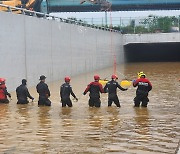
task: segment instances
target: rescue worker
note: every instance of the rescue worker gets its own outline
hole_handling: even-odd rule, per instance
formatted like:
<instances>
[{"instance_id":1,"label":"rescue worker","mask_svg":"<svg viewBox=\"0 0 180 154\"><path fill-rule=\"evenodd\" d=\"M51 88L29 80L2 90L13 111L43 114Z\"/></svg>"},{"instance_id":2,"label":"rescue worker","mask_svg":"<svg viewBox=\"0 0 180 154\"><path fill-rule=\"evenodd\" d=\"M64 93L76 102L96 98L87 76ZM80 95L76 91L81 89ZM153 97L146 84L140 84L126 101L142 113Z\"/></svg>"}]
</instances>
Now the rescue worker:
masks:
<instances>
[{"instance_id":1,"label":"rescue worker","mask_svg":"<svg viewBox=\"0 0 180 154\"><path fill-rule=\"evenodd\" d=\"M111 106L113 102L115 103L117 107L121 107L120 104L117 94L117 88L118 88L123 91L126 91L127 89L122 88L116 80L119 78L115 75L112 75L111 78L112 80L108 82L107 83L104 88L104 92L108 92L108 106Z\"/></svg>"},{"instance_id":2,"label":"rescue worker","mask_svg":"<svg viewBox=\"0 0 180 154\"><path fill-rule=\"evenodd\" d=\"M136 91L136 97L134 99L134 105L135 107L139 107L141 102L142 102L141 106L143 107L147 107L148 101L149 103L148 94L150 90L151 92L152 86L151 82L147 79L145 74L143 73L145 72L140 72L139 74L138 72L138 76L141 78L137 78L139 79L133 81L133 85L134 87L138 87Z\"/></svg>"},{"instance_id":3,"label":"rescue worker","mask_svg":"<svg viewBox=\"0 0 180 154\"><path fill-rule=\"evenodd\" d=\"M11 95L12 94L8 93L7 88L5 84L5 79L4 78L0 78L0 103L9 103L9 99L8 101L7 96L11 99Z\"/></svg>"},{"instance_id":4,"label":"rescue worker","mask_svg":"<svg viewBox=\"0 0 180 154\"><path fill-rule=\"evenodd\" d=\"M100 107L101 105L100 97L100 93L104 93L104 91L102 86L103 85L99 83L100 78L99 75L95 75L94 78L94 82L92 82L88 85L83 94L83 95L87 95L85 94L89 91L90 92L89 96L90 96L89 102L89 106L92 107Z\"/></svg>"},{"instance_id":5,"label":"rescue worker","mask_svg":"<svg viewBox=\"0 0 180 154\"><path fill-rule=\"evenodd\" d=\"M43 75L41 75L39 81L40 79L40 81L36 87L38 94L39 92L39 96L38 105L40 105L51 106L51 102L48 98L50 97L50 92L48 86L45 82L46 77Z\"/></svg>"},{"instance_id":6,"label":"rescue worker","mask_svg":"<svg viewBox=\"0 0 180 154\"><path fill-rule=\"evenodd\" d=\"M25 104L29 103L28 98L30 98L33 102L34 99L30 94L27 87L27 80L26 79L22 79L22 84L16 88L16 93L18 102L17 100L17 104Z\"/></svg>"},{"instance_id":7,"label":"rescue worker","mask_svg":"<svg viewBox=\"0 0 180 154\"><path fill-rule=\"evenodd\" d=\"M70 98L70 93L76 100L77 102L78 100L78 98L77 98L72 90L72 88L70 84L70 79L71 81L70 77L67 76L64 78L65 82L65 83L61 85L60 90L60 95L61 99L62 107L66 107L67 104L68 107L72 107L72 102Z\"/></svg>"}]
</instances>

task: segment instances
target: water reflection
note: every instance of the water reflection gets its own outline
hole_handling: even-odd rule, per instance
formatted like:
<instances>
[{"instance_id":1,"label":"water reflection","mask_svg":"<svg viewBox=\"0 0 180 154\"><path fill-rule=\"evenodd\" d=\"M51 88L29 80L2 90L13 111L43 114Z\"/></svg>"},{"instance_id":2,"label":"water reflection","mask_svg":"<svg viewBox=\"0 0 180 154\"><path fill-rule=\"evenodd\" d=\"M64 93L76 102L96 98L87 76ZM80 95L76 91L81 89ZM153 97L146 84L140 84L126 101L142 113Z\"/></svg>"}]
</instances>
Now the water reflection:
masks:
<instances>
[{"instance_id":1,"label":"water reflection","mask_svg":"<svg viewBox=\"0 0 180 154\"><path fill-rule=\"evenodd\" d=\"M62 144L66 144L73 141L71 140L74 140L74 133L76 129L74 123L74 121L72 115L72 111L73 109L69 107L64 107L62 108L61 109L61 113L59 115L60 120L61 118L61 123L62 129L60 133L61 141L64 143Z\"/></svg>"},{"instance_id":2,"label":"water reflection","mask_svg":"<svg viewBox=\"0 0 180 154\"><path fill-rule=\"evenodd\" d=\"M108 118L108 129L112 131L117 131L117 127L118 129L121 125L120 124L120 119L119 114L120 116L119 109L120 108L112 107L108 107L107 110L107 114L109 115Z\"/></svg>"},{"instance_id":3,"label":"water reflection","mask_svg":"<svg viewBox=\"0 0 180 154\"><path fill-rule=\"evenodd\" d=\"M51 110L51 108L46 106L43 106L38 108L38 114L37 112L38 118L38 122L39 128L38 126L37 130L38 128L37 133L36 135L40 137L38 140L39 140L38 145L39 143L39 150L42 152L40 153L44 153L50 150L51 138L50 133L51 135L51 131L50 131L52 127L51 124L51 119L49 111Z\"/></svg>"},{"instance_id":4,"label":"water reflection","mask_svg":"<svg viewBox=\"0 0 180 154\"><path fill-rule=\"evenodd\" d=\"M72 115L71 116L72 110L72 108L66 107L68 108L65 107L63 108L62 108L61 112L60 117L62 120L62 125L66 131L67 130L72 129L73 123L72 124L73 119L71 119Z\"/></svg>"},{"instance_id":5,"label":"water reflection","mask_svg":"<svg viewBox=\"0 0 180 154\"><path fill-rule=\"evenodd\" d=\"M67 119L71 118L72 114L71 116L72 110L72 108L68 107L62 107L61 110L61 112L59 116L61 117L59 118L64 118L62 119L67 118Z\"/></svg>"},{"instance_id":6,"label":"water reflection","mask_svg":"<svg viewBox=\"0 0 180 154\"><path fill-rule=\"evenodd\" d=\"M136 133L137 133L141 135L148 135L149 133L149 128L150 124L149 119L149 112L148 108L140 108L134 107L135 115L134 120L135 118L136 123L136 127L135 129Z\"/></svg>"},{"instance_id":7,"label":"water reflection","mask_svg":"<svg viewBox=\"0 0 180 154\"><path fill-rule=\"evenodd\" d=\"M101 129L102 125L102 119L100 111L101 110L97 108L93 108L89 107L89 112L88 110L89 114L89 125L92 126L92 129L97 129L97 130Z\"/></svg>"},{"instance_id":8,"label":"water reflection","mask_svg":"<svg viewBox=\"0 0 180 154\"><path fill-rule=\"evenodd\" d=\"M8 110L8 106L10 105L6 104L0 104L0 121L4 119L8 118L9 111Z\"/></svg>"},{"instance_id":9,"label":"water reflection","mask_svg":"<svg viewBox=\"0 0 180 154\"><path fill-rule=\"evenodd\" d=\"M94 108L89 107L87 110L88 116L87 123L88 121L87 127L86 125L85 139L88 143L87 146L87 153L101 153L103 145L103 141L102 141L104 137L103 124L103 116L101 111L100 108ZM89 142L87 141L91 141Z\"/></svg>"},{"instance_id":10,"label":"water reflection","mask_svg":"<svg viewBox=\"0 0 180 154\"><path fill-rule=\"evenodd\" d=\"M8 128L9 130L8 126L9 128L8 122L10 118L9 113L9 104L0 104L0 131L1 129L0 134L0 154L1 152L5 153L6 151L8 152L10 147L13 146L8 144L10 143L8 139L9 135Z\"/></svg>"},{"instance_id":11,"label":"water reflection","mask_svg":"<svg viewBox=\"0 0 180 154\"><path fill-rule=\"evenodd\" d=\"M38 123L39 123L41 128L46 129L44 128L49 128L50 126L51 121L50 118L50 113L48 112L52 109L50 107L42 106L43 107L39 107L38 110L38 119L39 117Z\"/></svg>"},{"instance_id":12,"label":"water reflection","mask_svg":"<svg viewBox=\"0 0 180 154\"><path fill-rule=\"evenodd\" d=\"M15 111L19 114L19 118L20 117L18 122L22 128L23 127L25 127L20 129L25 129L26 126L27 128L29 123L30 125L30 122L29 117L30 119L29 114L30 107L26 104L18 104L17 107L17 111Z\"/></svg>"}]
</instances>

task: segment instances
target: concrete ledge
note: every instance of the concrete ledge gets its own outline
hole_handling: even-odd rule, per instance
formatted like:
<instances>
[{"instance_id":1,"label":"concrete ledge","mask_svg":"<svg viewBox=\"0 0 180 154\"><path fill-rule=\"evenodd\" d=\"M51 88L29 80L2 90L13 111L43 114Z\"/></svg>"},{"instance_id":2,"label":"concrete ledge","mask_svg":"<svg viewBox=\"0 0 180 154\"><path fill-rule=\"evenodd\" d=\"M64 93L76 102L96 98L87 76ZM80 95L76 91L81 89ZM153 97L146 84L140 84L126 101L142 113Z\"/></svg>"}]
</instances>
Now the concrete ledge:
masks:
<instances>
[{"instance_id":1,"label":"concrete ledge","mask_svg":"<svg viewBox=\"0 0 180 154\"><path fill-rule=\"evenodd\" d=\"M127 34L123 35L123 45L129 44L132 43L154 43L169 42L180 42L180 33L156 33L152 34Z\"/></svg>"}]
</instances>

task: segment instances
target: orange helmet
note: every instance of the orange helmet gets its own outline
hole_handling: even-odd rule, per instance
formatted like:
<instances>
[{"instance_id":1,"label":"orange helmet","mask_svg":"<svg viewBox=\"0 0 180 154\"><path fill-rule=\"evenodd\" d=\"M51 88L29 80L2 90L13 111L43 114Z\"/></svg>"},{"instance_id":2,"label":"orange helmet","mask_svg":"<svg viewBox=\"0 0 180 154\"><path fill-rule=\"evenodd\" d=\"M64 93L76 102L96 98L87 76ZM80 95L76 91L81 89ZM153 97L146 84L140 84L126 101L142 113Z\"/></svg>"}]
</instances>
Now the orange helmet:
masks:
<instances>
[{"instance_id":1,"label":"orange helmet","mask_svg":"<svg viewBox=\"0 0 180 154\"><path fill-rule=\"evenodd\" d=\"M65 82L70 82L70 80L71 80L69 76L67 76L64 78Z\"/></svg>"},{"instance_id":2,"label":"orange helmet","mask_svg":"<svg viewBox=\"0 0 180 154\"><path fill-rule=\"evenodd\" d=\"M114 74L110 77L113 79L118 79L118 76Z\"/></svg>"},{"instance_id":3,"label":"orange helmet","mask_svg":"<svg viewBox=\"0 0 180 154\"><path fill-rule=\"evenodd\" d=\"M99 75L94 75L94 80L99 80L100 79Z\"/></svg>"}]
</instances>

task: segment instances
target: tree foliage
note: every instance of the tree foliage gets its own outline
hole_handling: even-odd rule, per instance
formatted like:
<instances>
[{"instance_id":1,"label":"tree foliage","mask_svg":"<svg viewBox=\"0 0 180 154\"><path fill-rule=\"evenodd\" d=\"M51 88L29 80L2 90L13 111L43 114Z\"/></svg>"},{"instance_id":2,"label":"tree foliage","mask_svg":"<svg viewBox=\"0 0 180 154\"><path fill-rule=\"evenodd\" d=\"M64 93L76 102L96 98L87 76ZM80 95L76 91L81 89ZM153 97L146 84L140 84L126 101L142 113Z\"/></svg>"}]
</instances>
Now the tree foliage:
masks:
<instances>
[{"instance_id":1,"label":"tree foliage","mask_svg":"<svg viewBox=\"0 0 180 154\"><path fill-rule=\"evenodd\" d=\"M180 18L175 16L169 17L168 16L162 17L151 15L144 19L143 19L138 23L135 22L135 20L131 20L129 24L130 25L124 26L119 26L113 27L114 29L122 31L122 33L155 33L160 32L164 33L171 32L172 27L179 27L180 23L179 20Z\"/></svg>"}]
</instances>

